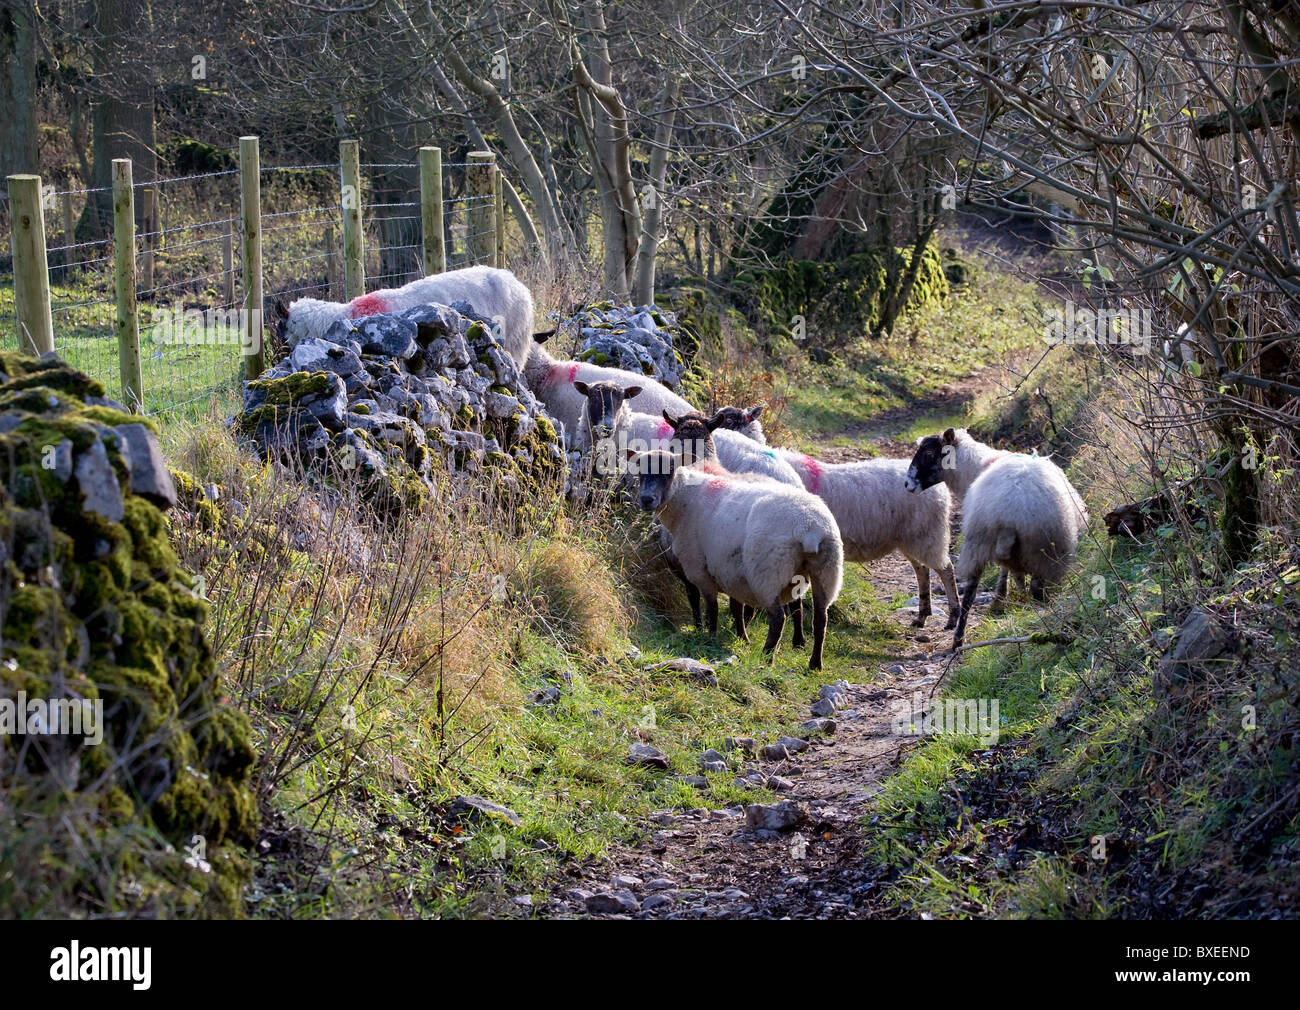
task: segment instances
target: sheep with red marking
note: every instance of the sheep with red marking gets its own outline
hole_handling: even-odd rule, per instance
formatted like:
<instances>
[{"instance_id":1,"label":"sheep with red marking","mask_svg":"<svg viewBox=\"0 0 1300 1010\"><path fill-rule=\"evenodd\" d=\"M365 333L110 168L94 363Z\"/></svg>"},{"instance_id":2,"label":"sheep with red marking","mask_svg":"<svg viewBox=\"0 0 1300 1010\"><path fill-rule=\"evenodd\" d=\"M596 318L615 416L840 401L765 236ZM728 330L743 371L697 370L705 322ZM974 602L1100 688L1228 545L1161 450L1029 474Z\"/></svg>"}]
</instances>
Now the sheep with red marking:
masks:
<instances>
[{"instance_id":1,"label":"sheep with red marking","mask_svg":"<svg viewBox=\"0 0 1300 1010\"><path fill-rule=\"evenodd\" d=\"M624 370L577 361L556 359L543 347L546 335L536 334L523 372L530 389L544 404L549 414L562 424L571 447L578 448L579 431L587 403L587 396L575 387L575 382L591 383L610 382L620 387L635 386L639 389L639 406L657 413L665 409L679 414L695 410L687 401L650 376L639 376Z\"/></svg>"},{"instance_id":2,"label":"sheep with red marking","mask_svg":"<svg viewBox=\"0 0 1300 1010\"><path fill-rule=\"evenodd\" d=\"M957 566L957 580L963 584L961 609L954 635L954 649L962 644L965 628L983 570L990 563L1002 566L994 599L1000 604L1006 595L1008 573L1014 573L1021 584L1028 575L1034 599L1044 600L1046 588L1059 581L1071 565L1088 518L1086 506L1061 469L1047 457L999 451L978 441L965 430L949 428L941 434L922 437L906 475L907 490L918 493L944 482L963 502L963 543Z\"/></svg>"},{"instance_id":3,"label":"sheep with red marking","mask_svg":"<svg viewBox=\"0 0 1300 1010\"><path fill-rule=\"evenodd\" d=\"M639 409L645 399L642 384L626 386L618 382L605 380L589 383L578 379L573 388L587 399L574 436L574 447L584 451L594 446L602 472L621 469L621 449L631 447L639 450L668 449L674 436L674 411L661 411L656 415L632 410L628 401L635 399ZM730 472L760 474L794 487L804 486L795 470L771 448L726 427L727 417L722 410L714 415L715 426L709 442L698 447L694 455L701 458L715 457Z\"/></svg>"},{"instance_id":4,"label":"sheep with red marking","mask_svg":"<svg viewBox=\"0 0 1300 1010\"><path fill-rule=\"evenodd\" d=\"M947 488L940 484L918 495L909 494L906 485L909 463L905 460L881 458L837 464L826 463L801 453L778 449L778 454L796 471L806 490L824 499L839 525L847 561L872 562L897 550L912 564L918 582L919 608L913 627L923 627L931 612L930 569L940 574L949 608L947 630L956 626L960 607L953 565L949 555L951 498Z\"/></svg>"},{"instance_id":5,"label":"sheep with red marking","mask_svg":"<svg viewBox=\"0 0 1300 1010\"><path fill-rule=\"evenodd\" d=\"M814 609L814 639L808 669L822 669L829 606L836 600L842 585L843 546L835 520L821 499L804 491L760 476L731 473L709 458L686 466L675 453L659 450L643 453L627 450L633 471L638 474L638 502L643 509L655 512L672 537L673 547L687 578L701 590L707 604L710 634L718 634L718 593L731 597L733 614L744 604L765 610L769 624L763 651L773 658L785 624L785 605L811 592ZM708 440L710 420L694 414L677 419L676 434L682 443Z\"/></svg>"},{"instance_id":6,"label":"sheep with red marking","mask_svg":"<svg viewBox=\"0 0 1300 1010\"><path fill-rule=\"evenodd\" d=\"M497 339L521 368L525 366L533 342L534 304L528 288L509 271L485 266L474 266L421 278L398 288L370 292L344 304L313 298L298 298L285 309L276 308L284 314L281 335L291 349L308 338L323 336L336 321L398 311L424 304L452 305L458 302L466 302L476 314L492 322Z\"/></svg>"}]
</instances>

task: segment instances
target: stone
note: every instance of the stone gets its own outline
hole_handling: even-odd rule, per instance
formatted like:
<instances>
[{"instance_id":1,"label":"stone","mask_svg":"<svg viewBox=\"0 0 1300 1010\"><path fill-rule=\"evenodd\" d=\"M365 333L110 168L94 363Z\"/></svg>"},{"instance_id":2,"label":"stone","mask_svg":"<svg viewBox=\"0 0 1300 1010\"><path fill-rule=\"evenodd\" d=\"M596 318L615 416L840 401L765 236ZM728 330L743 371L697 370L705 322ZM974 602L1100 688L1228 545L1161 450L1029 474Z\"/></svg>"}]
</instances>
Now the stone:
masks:
<instances>
[{"instance_id":1,"label":"stone","mask_svg":"<svg viewBox=\"0 0 1300 1010\"><path fill-rule=\"evenodd\" d=\"M624 759L626 764L660 768L666 770L670 767L669 760L662 752L651 746L641 743L633 743L630 748L628 756Z\"/></svg>"},{"instance_id":2,"label":"stone","mask_svg":"<svg viewBox=\"0 0 1300 1010\"><path fill-rule=\"evenodd\" d=\"M745 816L746 828L751 831L765 831L784 832L797 828L808 819L808 810L801 805L790 800L771 805L754 804L745 807Z\"/></svg>"},{"instance_id":3,"label":"stone","mask_svg":"<svg viewBox=\"0 0 1300 1010\"><path fill-rule=\"evenodd\" d=\"M1225 669L1236 650L1236 639L1230 628L1218 616L1197 606L1191 610L1178 628L1173 648L1159 663L1153 678L1153 687L1159 695L1181 691L1191 684L1202 681L1211 673L1218 669Z\"/></svg>"},{"instance_id":4,"label":"stone","mask_svg":"<svg viewBox=\"0 0 1300 1010\"><path fill-rule=\"evenodd\" d=\"M121 488L102 441L96 438L89 448L81 453L75 465L74 471L82 497L82 511L94 512L110 522L120 522L125 514Z\"/></svg>"},{"instance_id":5,"label":"stone","mask_svg":"<svg viewBox=\"0 0 1300 1010\"><path fill-rule=\"evenodd\" d=\"M629 890L618 890L611 892L602 892L593 894L586 898L585 905L588 912L595 914L605 914L634 913L640 910L640 905L635 897Z\"/></svg>"},{"instance_id":6,"label":"stone","mask_svg":"<svg viewBox=\"0 0 1300 1010\"><path fill-rule=\"evenodd\" d=\"M710 686L717 686L718 682L714 668L708 665L693 659L685 657L681 657L674 659L652 664L644 668L649 672L653 672L662 670L687 673L692 679L698 680Z\"/></svg>"},{"instance_id":7,"label":"stone","mask_svg":"<svg viewBox=\"0 0 1300 1010\"><path fill-rule=\"evenodd\" d=\"M774 775L768 776L764 784L766 788L776 792L788 792L794 789L794 782L790 779L782 776Z\"/></svg>"},{"instance_id":8,"label":"stone","mask_svg":"<svg viewBox=\"0 0 1300 1010\"><path fill-rule=\"evenodd\" d=\"M177 498L174 482L159 447L154 433L142 423L131 423L118 426L114 429L121 441L123 456L130 472L130 487L132 493L139 495L164 511L175 506Z\"/></svg>"},{"instance_id":9,"label":"stone","mask_svg":"<svg viewBox=\"0 0 1300 1010\"><path fill-rule=\"evenodd\" d=\"M784 747L787 752L791 754L799 753L805 750L809 747L809 743L806 739L783 736L777 740L778 746Z\"/></svg>"},{"instance_id":10,"label":"stone","mask_svg":"<svg viewBox=\"0 0 1300 1010\"><path fill-rule=\"evenodd\" d=\"M786 760L790 756L786 747L779 743L766 745L762 748L761 755L765 760L774 761L781 761Z\"/></svg>"},{"instance_id":11,"label":"stone","mask_svg":"<svg viewBox=\"0 0 1300 1010\"><path fill-rule=\"evenodd\" d=\"M618 875L611 878L611 886L617 890L637 890L643 888L643 881L635 876L625 875Z\"/></svg>"},{"instance_id":12,"label":"stone","mask_svg":"<svg viewBox=\"0 0 1300 1010\"><path fill-rule=\"evenodd\" d=\"M658 908L669 907L675 904L674 898L666 894L653 894L648 896L641 902L640 909L643 911L650 911Z\"/></svg>"},{"instance_id":13,"label":"stone","mask_svg":"<svg viewBox=\"0 0 1300 1010\"><path fill-rule=\"evenodd\" d=\"M487 819L504 820L513 825L521 824L520 816L509 808L475 795L457 796L447 813L455 819L466 820L476 823Z\"/></svg>"},{"instance_id":14,"label":"stone","mask_svg":"<svg viewBox=\"0 0 1300 1010\"><path fill-rule=\"evenodd\" d=\"M739 750L747 754L753 754L757 749L757 741L752 737L729 737L724 740L723 748L729 751L734 750Z\"/></svg>"},{"instance_id":15,"label":"stone","mask_svg":"<svg viewBox=\"0 0 1300 1010\"><path fill-rule=\"evenodd\" d=\"M808 734L820 734L831 735L835 733L837 728L837 724L835 720L831 718L815 718L805 722L801 725L801 729Z\"/></svg>"}]
</instances>

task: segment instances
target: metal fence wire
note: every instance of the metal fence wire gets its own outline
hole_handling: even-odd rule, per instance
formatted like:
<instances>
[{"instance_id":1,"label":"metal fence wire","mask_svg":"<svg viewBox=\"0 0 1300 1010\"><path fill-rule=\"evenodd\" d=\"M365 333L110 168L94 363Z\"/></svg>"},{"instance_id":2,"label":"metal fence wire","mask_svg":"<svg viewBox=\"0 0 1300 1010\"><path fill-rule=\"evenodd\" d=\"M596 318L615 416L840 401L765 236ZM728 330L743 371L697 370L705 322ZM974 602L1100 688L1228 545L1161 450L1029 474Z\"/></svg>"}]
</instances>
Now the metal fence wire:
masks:
<instances>
[{"instance_id":1,"label":"metal fence wire","mask_svg":"<svg viewBox=\"0 0 1300 1010\"><path fill-rule=\"evenodd\" d=\"M163 418L231 411L236 404L244 368L242 311L244 277L240 173L236 169L134 183L137 226L135 250L143 412ZM113 399L127 400L120 375L112 222L101 223L88 202L103 201L108 189L43 190L47 269L55 352L72 366L99 380ZM263 166L259 172L263 290L267 303L307 296L344 301L344 234L339 163L298 166ZM397 287L426 273L419 193L392 184L392 168L415 180L416 165L363 164L362 204L366 290ZM493 197L443 196L444 243L448 270L468 264L471 244L485 232L470 233L470 208ZM0 255L0 348L19 349L13 255ZM0 248L11 248L8 204L0 204ZM450 162L444 169L468 168L467 162Z\"/></svg>"}]
</instances>

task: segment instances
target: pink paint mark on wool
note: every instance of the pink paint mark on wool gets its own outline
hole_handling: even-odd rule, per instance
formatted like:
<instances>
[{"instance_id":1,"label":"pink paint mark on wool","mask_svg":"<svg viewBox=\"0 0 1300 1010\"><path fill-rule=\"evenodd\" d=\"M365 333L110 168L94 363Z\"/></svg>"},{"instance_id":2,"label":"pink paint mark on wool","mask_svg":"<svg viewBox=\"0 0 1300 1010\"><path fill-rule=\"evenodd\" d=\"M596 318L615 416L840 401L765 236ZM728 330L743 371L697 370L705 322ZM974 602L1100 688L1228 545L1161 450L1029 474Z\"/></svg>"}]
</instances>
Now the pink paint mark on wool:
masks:
<instances>
[{"instance_id":1,"label":"pink paint mark on wool","mask_svg":"<svg viewBox=\"0 0 1300 1010\"><path fill-rule=\"evenodd\" d=\"M807 491L815 494L818 490L823 472L823 466L818 460L803 454L800 475Z\"/></svg>"},{"instance_id":2,"label":"pink paint mark on wool","mask_svg":"<svg viewBox=\"0 0 1300 1010\"><path fill-rule=\"evenodd\" d=\"M570 384L574 382L580 369L580 364L574 363L569 366L567 380Z\"/></svg>"},{"instance_id":3,"label":"pink paint mark on wool","mask_svg":"<svg viewBox=\"0 0 1300 1010\"><path fill-rule=\"evenodd\" d=\"M358 297L349 304L349 311L351 318L358 318L388 312L388 304L386 300L377 294L370 294Z\"/></svg>"},{"instance_id":4,"label":"pink paint mark on wool","mask_svg":"<svg viewBox=\"0 0 1300 1010\"><path fill-rule=\"evenodd\" d=\"M674 427L665 420L660 421L656 437L659 439L671 439L674 433Z\"/></svg>"}]
</instances>

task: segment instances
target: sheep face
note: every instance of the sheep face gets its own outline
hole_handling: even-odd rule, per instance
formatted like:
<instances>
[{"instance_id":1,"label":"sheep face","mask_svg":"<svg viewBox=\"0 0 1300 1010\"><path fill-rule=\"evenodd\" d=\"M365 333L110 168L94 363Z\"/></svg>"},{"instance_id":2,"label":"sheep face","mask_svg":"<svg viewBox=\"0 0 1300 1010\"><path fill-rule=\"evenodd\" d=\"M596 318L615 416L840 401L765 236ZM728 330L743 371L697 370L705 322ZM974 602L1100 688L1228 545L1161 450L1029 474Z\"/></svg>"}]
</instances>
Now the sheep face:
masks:
<instances>
[{"instance_id":1,"label":"sheep face","mask_svg":"<svg viewBox=\"0 0 1300 1010\"><path fill-rule=\"evenodd\" d=\"M639 453L634 450L627 450L628 471L638 475L638 504L645 511L659 510L669 498L674 475L678 466L676 455L671 452L660 450Z\"/></svg>"},{"instance_id":2,"label":"sheep face","mask_svg":"<svg viewBox=\"0 0 1300 1010\"><path fill-rule=\"evenodd\" d=\"M593 440L597 441L612 437L619 425L626 401L637 396L642 391L640 386L622 387L612 381L600 381L590 384L575 380L574 386L578 393L586 397L586 416Z\"/></svg>"},{"instance_id":3,"label":"sheep face","mask_svg":"<svg viewBox=\"0 0 1300 1010\"><path fill-rule=\"evenodd\" d=\"M714 428L721 427L728 430L744 433L744 429L758 419L764 408L760 405L747 409L729 405L721 408L715 413L712 419Z\"/></svg>"},{"instance_id":4,"label":"sheep face","mask_svg":"<svg viewBox=\"0 0 1300 1010\"><path fill-rule=\"evenodd\" d=\"M710 433L721 425L717 415L707 420L702 414L694 413L683 414L675 419L665 410L662 415L674 431L672 446L674 452L680 456L683 465L690 465L698 460L716 458L717 450Z\"/></svg>"},{"instance_id":5,"label":"sheep face","mask_svg":"<svg viewBox=\"0 0 1300 1010\"><path fill-rule=\"evenodd\" d=\"M919 441L917 450L910 464L905 481L905 489L912 493L919 493L943 481L945 470L950 470L955 464L955 453L956 435L954 429L950 428L941 435L926 436Z\"/></svg>"}]
</instances>

